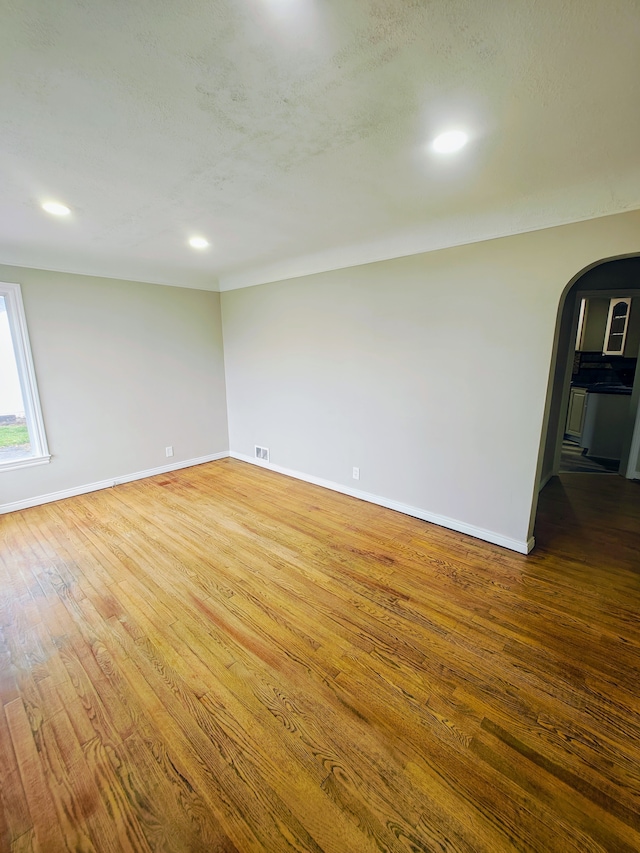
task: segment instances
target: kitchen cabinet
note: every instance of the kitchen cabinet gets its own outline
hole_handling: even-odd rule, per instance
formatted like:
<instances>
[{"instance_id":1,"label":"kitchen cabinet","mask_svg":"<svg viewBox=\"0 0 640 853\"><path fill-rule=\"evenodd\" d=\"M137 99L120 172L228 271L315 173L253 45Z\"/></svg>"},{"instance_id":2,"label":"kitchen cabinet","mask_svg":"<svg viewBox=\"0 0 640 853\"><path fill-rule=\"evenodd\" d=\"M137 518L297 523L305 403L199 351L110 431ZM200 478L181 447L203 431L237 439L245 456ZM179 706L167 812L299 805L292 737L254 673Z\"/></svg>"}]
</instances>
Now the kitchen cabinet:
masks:
<instances>
[{"instance_id":1,"label":"kitchen cabinet","mask_svg":"<svg viewBox=\"0 0 640 853\"><path fill-rule=\"evenodd\" d=\"M570 397L565 431L566 435L575 438L580 439L582 435L587 403L587 389L571 387L570 392Z\"/></svg>"},{"instance_id":2,"label":"kitchen cabinet","mask_svg":"<svg viewBox=\"0 0 640 853\"><path fill-rule=\"evenodd\" d=\"M618 299L611 299L608 315L607 325L605 333L603 355L621 355L624 353L630 312L631 302L631 298L620 298Z\"/></svg>"},{"instance_id":3,"label":"kitchen cabinet","mask_svg":"<svg viewBox=\"0 0 640 853\"><path fill-rule=\"evenodd\" d=\"M623 439L628 423L631 394L616 394L596 393L588 392L584 416L582 434L580 442L587 455L597 458L617 460L621 459Z\"/></svg>"},{"instance_id":4,"label":"kitchen cabinet","mask_svg":"<svg viewBox=\"0 0 640 853\"><path fill-rule=\"evenodd\" d=\"M590 297L582 300L580 311L576 349L585 352L602 352L605 341L605 334L610 308L610 298L598 298Z\"/></svg>"},{"instance_id":5,"label":"kitchen cabinet","mask_svg":"<svg viewBox=\"0 0 640 853\"><path fill-rule=\"evenodd\" d=\"M640 299L622 298L589 297L582 299L580 309L576 343L576 351L595 353L600 352L604 355L621 355L631 358L637 358L640 342Z\"/></svg>"}]
</instances>

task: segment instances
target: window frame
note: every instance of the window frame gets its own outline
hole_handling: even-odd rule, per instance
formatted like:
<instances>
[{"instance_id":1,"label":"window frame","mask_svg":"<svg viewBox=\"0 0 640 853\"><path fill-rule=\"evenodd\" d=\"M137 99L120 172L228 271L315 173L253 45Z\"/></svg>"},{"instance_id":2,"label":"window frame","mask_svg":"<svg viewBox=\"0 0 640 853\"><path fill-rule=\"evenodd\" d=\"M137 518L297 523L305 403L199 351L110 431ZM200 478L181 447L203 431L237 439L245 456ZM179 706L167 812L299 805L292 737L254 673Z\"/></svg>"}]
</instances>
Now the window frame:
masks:
<instances>
[{"instance_id":1,"label":"window frame","mask_svg":"<svg viewBox=\"0 0 640 853\"><path fill-rule=\"evenodd\" d=\"M22 459L9 461L5 463L0 462L0 472L49 463L51 458L48 447L38 390L20 284L4 282L0 282L0 295L5 299L8 321L22 394L26 420L32 451L31 455Z\"/></svg>"}]
</instances>

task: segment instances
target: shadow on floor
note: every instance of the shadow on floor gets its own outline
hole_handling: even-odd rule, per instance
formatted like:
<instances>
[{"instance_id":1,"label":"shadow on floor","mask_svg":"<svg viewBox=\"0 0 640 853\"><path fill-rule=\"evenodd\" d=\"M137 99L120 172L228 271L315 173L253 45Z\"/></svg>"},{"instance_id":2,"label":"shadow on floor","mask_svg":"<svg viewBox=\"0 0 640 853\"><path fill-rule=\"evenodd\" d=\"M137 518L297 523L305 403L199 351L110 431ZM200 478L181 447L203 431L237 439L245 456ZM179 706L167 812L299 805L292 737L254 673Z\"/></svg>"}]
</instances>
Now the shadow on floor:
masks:
<instances>
[{"instance_id":1,"label":"shadow on floor","mask_svg":"<svg viewBox=\"0 0 640 853\"><path fill-rule=\"evenodd\" d=\"M542 556L544 551L553 551L574 561L587 563L595 567L628 570L640 573L640 480L628 480L619 476L604 477L593 473L562 473L550 481L540 494L535 533L537 546L535 553Z\"/></svg>"},{"instance_id":2,"label":"shadow on floor","mask_svg":"<svg viewBox=\"0 0 640 853\"><path fill-rule=\"evenodd\" d=\"M603 459L585 456L581 447L576 443L566 439L563 441L560 468L560 473L618 473L620 465L619 460Z\"/></svg>"}]
</instances>

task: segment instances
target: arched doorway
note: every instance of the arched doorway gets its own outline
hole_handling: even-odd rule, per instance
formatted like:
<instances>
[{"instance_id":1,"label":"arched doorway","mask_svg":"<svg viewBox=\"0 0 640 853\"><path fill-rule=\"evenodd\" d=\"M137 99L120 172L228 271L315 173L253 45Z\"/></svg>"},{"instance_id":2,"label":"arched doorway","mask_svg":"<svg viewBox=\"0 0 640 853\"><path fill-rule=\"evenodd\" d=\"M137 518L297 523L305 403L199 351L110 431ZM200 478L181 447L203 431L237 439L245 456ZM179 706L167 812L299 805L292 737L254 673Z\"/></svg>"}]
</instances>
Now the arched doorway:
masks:
<instances>
[{"instance_id":1,"label":"arched doorway","mask_svg":"<svg viewBox=\"0 0 640 853\"><path fill-rule=\"evenodd\" d=\"M626 347L622 357L634 362L635 373L628 398L618 473L625 477L636 479L640 474L640 354L640 254L599 261L580 271L568 284L561 298L558 313L538 468L539 490L560 470L562 455L562 444L565 436L571 396L572 378L575 374L577 356L579 368L585 366L577 348L579 327L584 320L584 300L597 300L608 305L613 298L631 300L629 324L633 318L633 334L625 340ZM601 383L607 361L601 350L602 362L599 366L596 352L592 361L595 376L598 368L602 367L598 377ZM532 536L537 506L537 493L533 501L530 530ZM603 351L606 347L605 334L607 330L606 323L602 330ZM580 375L584 382L585 371Z\"/></svg>"}]
</instances>

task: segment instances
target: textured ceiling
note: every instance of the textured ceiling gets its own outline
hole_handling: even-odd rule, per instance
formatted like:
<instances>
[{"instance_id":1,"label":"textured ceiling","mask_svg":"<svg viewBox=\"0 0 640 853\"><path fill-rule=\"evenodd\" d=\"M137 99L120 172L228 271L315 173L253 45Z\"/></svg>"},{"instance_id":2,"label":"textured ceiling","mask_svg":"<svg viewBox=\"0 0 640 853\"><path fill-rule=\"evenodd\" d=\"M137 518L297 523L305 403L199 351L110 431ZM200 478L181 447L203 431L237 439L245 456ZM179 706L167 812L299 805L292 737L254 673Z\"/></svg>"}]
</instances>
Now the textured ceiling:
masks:
<instances>
[{"instance_id":1,"label":"textured ceiling","mask_svg":"<svg viewBox=\"0 0 640 853\"><path fill-rule=\"evenodd\" d=\"M4 0L0 30L0 262L190 286L224 289L612 213L640 206L640 1L632 0L328 0ZM456 156L436 158L425 146L436 133L453 125L468 128L472 143ZM74 212L65 221L47 216L38 205L46 198L64 201ZM200 254L185 245L190 234L205 234L213 246Z\"/></svg>"}]
</instances>

